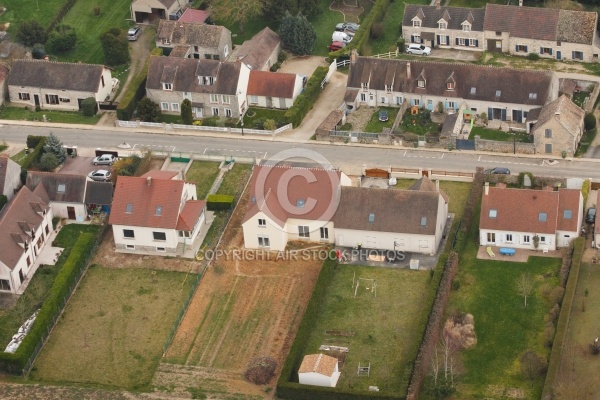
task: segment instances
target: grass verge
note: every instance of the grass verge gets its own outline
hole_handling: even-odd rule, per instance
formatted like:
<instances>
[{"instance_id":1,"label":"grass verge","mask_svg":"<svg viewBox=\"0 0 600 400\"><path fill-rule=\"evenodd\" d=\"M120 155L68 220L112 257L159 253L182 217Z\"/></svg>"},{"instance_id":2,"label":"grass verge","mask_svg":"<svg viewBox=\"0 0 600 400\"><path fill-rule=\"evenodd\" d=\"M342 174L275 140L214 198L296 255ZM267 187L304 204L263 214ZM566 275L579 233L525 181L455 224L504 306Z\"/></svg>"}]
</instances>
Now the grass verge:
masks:
<instances>
[{"instance_id":1,"label":"grass verge","mask_svg":"<svg viewBox=\"0 0 600 400\"><path fill-rule=\"evenodd\" d=\"M0 119L13 120L43 121L44 115L46 116L48 122L60 123L79 124L94 125L99 121L100 117L99 115L88 117L84 116L81 112L53 111L44 110L38 111L32 111L26 108L16 107L0 107Z\"/></svg>"},{"instance_id":2,"label":"grass verge","mask_svg":"<svg viewBox=\"0 0 600 400\"><path fill-rule=\"evenodd\" d=\"M219 172L218 168L219 164L218 162L204 161L194 161L191 166L186 175L186 180L195 184L196 184L197 193L198 199L205 199L213 183Z\"/></svg>"},{"instance_id":3,"label":"grass verge","mask_svg":"<svg viewBox=\"0 0 600 400\"><path fill-rule=\"evenodd\" d=\"M236 163L231 170L226 173L224 177L223 181L217 191L217 194L229 195L234 196L240 193L249 178L252 165L248 164L242 164Z\"/></svg>"}]
</instances>

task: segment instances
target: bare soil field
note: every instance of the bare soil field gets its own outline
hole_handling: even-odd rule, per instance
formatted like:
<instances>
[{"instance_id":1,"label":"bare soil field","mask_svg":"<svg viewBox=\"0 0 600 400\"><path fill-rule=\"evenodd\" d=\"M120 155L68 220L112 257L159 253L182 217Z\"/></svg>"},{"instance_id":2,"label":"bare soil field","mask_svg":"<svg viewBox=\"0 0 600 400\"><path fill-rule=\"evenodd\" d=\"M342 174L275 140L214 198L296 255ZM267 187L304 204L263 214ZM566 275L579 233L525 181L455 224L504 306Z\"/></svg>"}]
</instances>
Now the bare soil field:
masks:
<instances>
[{"instance_id":1,"label":"bare soil field","mask_svg":"<svg viewBox=\"0 0 600 400\"><path fill-rule=\"evenodd\" d=\"M161 364L153 382L157 388L174 384L180 387L197 387L205 392L216 394L244 394L245 398L271 396L269 386L260 387L244 381L243 374L250 360L257 356L272 356L278 364L275 378L270 383L271 387L276 380L292 342L319 273L323 261L315 260L276 260L276 253L270 253L270 257L266 256L257 260L236 260L223 257L214 261L201 282L165 358L166 363ZM243 247L241 220L246 208L241 206L235 212L224 235L222 250L239 249Z\"/></svg>"}]
</instances>

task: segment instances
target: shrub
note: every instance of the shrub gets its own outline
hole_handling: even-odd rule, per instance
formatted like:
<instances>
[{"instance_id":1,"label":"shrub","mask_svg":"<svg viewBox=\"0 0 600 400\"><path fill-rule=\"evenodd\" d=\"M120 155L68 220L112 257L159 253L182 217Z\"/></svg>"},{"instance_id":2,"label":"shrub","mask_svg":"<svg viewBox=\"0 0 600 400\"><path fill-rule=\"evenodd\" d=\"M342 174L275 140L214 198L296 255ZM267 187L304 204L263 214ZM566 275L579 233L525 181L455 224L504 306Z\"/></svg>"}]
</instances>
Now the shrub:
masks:
<instances>
[{"instance_id":1,"label":"shrub","mask_svg":"<svg viewBox=\"0 0 600 400\"><path fill-rule=\"evenodd\" d=\"M38 43L33 46L32 51L32 58L37 59L43 59L46 55L47 54L44 45Z\"/></svg>"},{"instance_id":2,"label":"shrub","mask_svg":"<svg viewBox=\"0 0 600 400\"><path fill-rule=\"evenodd\" d=\"M264 385L268 383L272 379L275 374L277 363L275 359L271 357L258 357L251 360L250 364L244 374L245 379L255 384L260 385Z\"/></svg>"},{"instance_id":3,"label":"shrub","mask_svg":"<svg viewBox=\"0 0 600 400\"><path fill-rule=\"evenodd\" d=\"M143 97L139 102L137 108L139 117L141 121L150 122L157 122L159 117L161 113L160 106L147 97Z\"/></svg>"},{"instance_id":4,"label":"shrub","mask_svg":"<svg viewBox=\"0 0 600 400\"><path fill-rule=\"evenodd\" d=\"M266 120L265 118L256 118L253 123L253 127L256 129L263 129L264 125L264 124Z\"/></svg>"},{"instance_id":5,"label":"shrub","mask_svg":"<svg viewBox=\"0 0 600 400\"><path fill-rule=\"evenodd\" d=\"M76 46L77 36L74 28L68 25L64 24L59 24L55 30L51 32L49 36L46 44L48 48L51 52L58 53L63 53L67 52L71 50Z\"/></svg>"},{"instance_id":6,"label":"shrub","mask_svg":"<svg viewBox=\"0 0 600 400\"><path fill-rule=\"evenodd\" d=\"M56 169L58 167L59 163L56 156L52 153L46 153L41 156L38 167L39 166L40 170L45 171L52 171Z\"/></svg>"},{"instance_id":7,"label":"shrub","mask_svg":"<svg viewBox=\"0 0 600 400\"><path fill-rule=\"evenodd\" d=\"M228 210L233 208L234 196L227 195L209 194L206 201L207 209L210 211L215 211Z\"/></svg>"},{"instance_id":8,"label":"shrub","mask_svg":"<svg viewBox=\"0 0 600 400\"><path fill-rule=\"evenodd\" d=\"M21 23L17 30L16 36L20 42L27 46L32 46L36 44L45 44L47 40L47 34L45 29L41 25L38 21L33 20L31 21L25 21Z\"/></svg>"},{"instance_id":9,"label":"shrub","mask_svg":"<svg viewBox=\"0 0 600 400\"><path fill-rule=\"evenodd\" d=\"M372 25L370 35L371 39L376 39L374 40L380 39L383 35L384 30L384 26L382 22L377 22Z\"/></svg>"},{"instance_id":10,"label":"shrub","mask_svg":"<svg viewBox=\"0 0 600 400\"><path fill-rule=\"evenodd\" d=\"M0 210L7 204L8 200L7 196L3 195L0 195Z\"/></svg>"},{"instance_id":11,"label":"shrub","mask_svg":"<svg viewBox=\"0 0 600 400\"><path fill-rule=\"evenodd\" d=\"M543 334L543 342L546 347L551 349L553 344L555 333L555 329L553 325L552 325L545 327Z\"/></svg>"},{"instance_id":12,"label":"shrub","mask_svg":"<svg viewBox=\"0 0 600 400\"><path fill-rule=\"evenodd\" d=\"M44 136L43 139L35 146L34 150L29 153L26 158L22 161L21 166L24 170L28 168L39 161L43 153L46 140Z\"/></svg>"},{"instance_id":13,"label":"shrub","mask_svg":"<svg viewBox=\"0 0 600 400\"><path fill-rule=\"evenodd\" d=\"M95 5L92 10L93 15L96 16L100 16L101 12L101 7L99 5Z\"/></svg>"},{"instance_id":14,"label":"shrub","mask_svg":"<svg viewBox=\"0 0 600 400\"><path fill-rule=\"evenodd\" d=\"M553 289L550 294L549 299L551 304L554 303L561 305L563 296L565 291L565 289L559 286Z\"/></svg>"},{"instance_id":15,"label":"shrub","mask_svg":"<svg viewBox=\"0 0 600 400\"><path fill-rule=\"evenodd\" d=\"M263 125L264 129L265 130L269 130L271 131L276 129L277 128L275 120L271 119L266 119Z\"/></svg>"},{"instance_id":16,"label":"shrub","mask_svg":"<svg viewBox=\"0 0 600 400\"><path fill-rule=\"evenodd\" d=\"M591 113L587 113L584 118L584 125L586 130L590 130L595 128L596 126L596 120L595 116Z\"/></svg>"},{"instance_id":17,"label":"shrub","mask_svg":"<svg viewBox=\"0 0 600 400\"><path fill-rule=\"evenodd\" d=\"M181 105L181 116L184 124L187 125L191 125L193 122L192 105L190 100L188 99L184 99Z\"/></svg>"},{"instance_id":18,"label":"shrub","mask_svg":"<svg viewBox=\"0 0 600 400\"><path fill-rule=\"evenodd\" d=\"M111 28L100 35L100 39L104 55L105 63L110 66L116 66L126 64L130 61L129 50L129 43L125 31L118 28Z\"/></svg>"},{"instance_id":19,"label":"shrub","mask_svg":"<svg viewBox=\"0 0 600 400\"><path fill-rule=\"evenodd\" d=\"M218 124L218 118L217 116L213 116L211 117L205 118L201 121L201 125L208 126L217 126Z\"/></svg>"},{"instance_id":20,"label":"shrub","mask_svg":"<svg viewBox=\"0 0 600 400\"><path fill-rule=\"evenodd\" d=\"M539 54L535 53L530 53L527 55L527 59L531 61L536 61L540 59L540 58Z\"/></svg>"},{"instance_id":21,"label":"shrub","mask_svg":"<svg viewBox=\"0 0 600 400\"><path fill-rule=\"evenodd\" d=\"M97 103L95 98L93 97L89 97L85 99L84 99L81 104L82 108L82 112L84 116L92 116L96 114L97 110Z\"/></svg>"},{"instance_id":22,"label":"shrub","mask_svg":"<svg viewBox=\"0 0 600 400\"><path fill-rule=\"evenodd\" d=\"M27 148L32 149L34 149L41 141L45 141L46 137L44 136L40 136L28 135L26 141Z\"/></svg>"}]
</instances>

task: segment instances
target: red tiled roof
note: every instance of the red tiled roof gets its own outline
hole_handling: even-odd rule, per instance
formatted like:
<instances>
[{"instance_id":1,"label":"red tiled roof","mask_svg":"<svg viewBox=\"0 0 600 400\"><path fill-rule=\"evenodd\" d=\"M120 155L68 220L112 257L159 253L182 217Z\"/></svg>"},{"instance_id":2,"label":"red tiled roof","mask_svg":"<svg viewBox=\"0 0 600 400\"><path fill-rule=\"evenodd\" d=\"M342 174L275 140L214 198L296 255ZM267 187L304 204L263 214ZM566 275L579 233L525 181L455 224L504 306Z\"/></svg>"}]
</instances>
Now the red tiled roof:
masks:
<instances>
[{"instance_id":1,"label":"red tiled roof","mask_svg":"<svg viewBox=\"0 0 600 400\"><path fill-rule=\"evenodd\" d=\"M109 224L120 225L175 229L178 222L181 200L185 182L180 180L172 180L137 177L119 176L117 182L112 203ZM131 204L131 212L126 212L128 204ZM156 213L158 205L161 209L160 216Z\"/></svg>"},{"instance_id":2,"label":"red tiled roof","mask_svg":"<svg viewBox=\"0 0 600 400\"><path fill-rule=\"evenodd\" d=\"M259 212L263 212L276 223L280 226L284 226L288 218L294 218L313 221L328 221L333 217L340 198L339 189L341 173L339 171L314 168L302 168L283 166L255 166L251 177L248 210L244 218L243 223ZM297 207L299 201L304 201L304 206Z\"/></svg>"},{"instance_id":3,"label":"red tiled roof","mask_svg":"<svg viewBox=\"0 0 600 400\"><path fill-rule=\"evenodd\" d=\"M191 200L186 202L179 216L177 224L176 229L182 231L191 231L194 229L195 225L202 213L204 209L205 205L205 201L201 200Z\"/></svg>"},{"instance_id":4,"label":"red tiled roof","mask_svg":"<svg viewBox=\"0 0 600 400\"><path fill-rule=\"evenodd\" d=\"M270 97L289 98L293 97L295 83L297 75L286 73L275 73L275 72L252 70L250 73L247 91L247 95L252 95Z\"/></svg>"},{"instance_id":5,"label":"red tiled roof","mask_svg":"<svg viewBox=\"0 0 600 400\"><path fill-rule=\"evenodd\" d=\"M553 234L558 230L578 231L577 223L578 219L580 191L575 189L562 189L558 191L523 189L512 189L500 187L489 187L489 195L483 194L480 218L480 229L486 229L506 231L541 233ZM564 220L564 212L567 208L573 211L571 220ZM491 209L497 210L497 215L494 219L488 215ZM546 221L539 221L539 213L546 213Z\"/></svg>"},{"instance_id":6,"label":"red tiled roof","mask_svg":"<svg viewBox=\"0 0 600 400\"><path fill-rule=\"evenodd\" d=\"M198 23L196 24L204 23L210 14L210 12L206 10L199 10L188 8L183 13L178 20L179 22L192 23Z\"/></svg>"},{"instance_id":7,"label":"red tiled roof","mask_svg":"<svg viewBox=\"0 0 600 400\"><path fill-rule=\"evenodd\" d=\"M155 170L151 170L140 176L143 178L152 177L150 178L157 179L164 179L169 180L174 178L178 175L178 171L165 171Z\"/></svg>"}]
</instances>

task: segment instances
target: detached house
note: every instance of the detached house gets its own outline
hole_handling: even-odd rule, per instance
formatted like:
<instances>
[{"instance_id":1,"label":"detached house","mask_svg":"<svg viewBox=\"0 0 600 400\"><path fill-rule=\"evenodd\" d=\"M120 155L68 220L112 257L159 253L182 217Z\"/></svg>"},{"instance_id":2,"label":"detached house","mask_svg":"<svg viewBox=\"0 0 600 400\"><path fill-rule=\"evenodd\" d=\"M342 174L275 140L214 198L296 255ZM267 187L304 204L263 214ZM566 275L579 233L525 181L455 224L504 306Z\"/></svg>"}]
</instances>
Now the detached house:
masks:
<instances>
[{"instance_id":1,"label":"detached house","mask_svg":"<svg viewBox=\"0 0 600 400\"><path fill-rule=\"evenodd\" d=\"M536 153L540 153L558 156L564 155L572 157L577 149L581 138L584 132L584 118L585 114L584 110L571 101L566 95L562 96L544 106L541 110L538 117L531 129L531 133L534 138Z\"/></svg>"},{"instance_id":2,"label":"detached house","mask_svg":"<svg viewBox=\"0 0 600 400\"><path fill-rule=\"evenodd\" d=\"M53 215L51 206L43 199L45 195L43 186L39 186L34 193L25 186L16 195L3 209L0 213L0 259L0 293L17 293L25 280L29 278L32 266L44 247L52 229L52 221Z\"/></svg>"},{"instance_id":3,"label":"detached house","mask_svg":"<svg viewBox=\"0 0 600 400\"><path fill-rule=\"evenodd\" d=\"M444 112L453 113L460 111L478 114L485 112L490 120L495 120L524 122L530 110L540 107L557 98L558 80L553 72L521 70L462 64L357 57L352 54L345 99L347 107L352 108L363 106L401 106L404 102L432 111L442 107Z\"/></svg>"},{"instance_id":4,"label":"detached house","mask_svg":"<svg viewBox=\"0 0 600 400\"><path fill-rule=\"evenodd\" d=\"M226 28L222 26L193 23L188 23L179 21L161 20L158 26L156 36L156 46L163 49L165 55L176 57L202 59L226 60L228 57L232 48L231 32Z\"/></svg>"},{"instance_id":5,"label":"detached house","mask_svg":"<svg viewBox=\"0 0 600 400\"><path fill-rule=\"evenodd\" d=\"M159 19L171 19L176 20L181 15L184 8L189 2L189 0L134 0L131 5L131 19L137 23L149 23Z\"/></svg>"},{"instance_id":6,"label":"detached house","mask_svg":"<svg viewBox=\"0 0 600 400\"><path fill-rule=\"evenodd\" d=\"M571 240L578 237L583 217L583 199L580 189L539 190L507 188L505 184L499 183L494 187L490 187L486 182L482 200L480 219L480 246L499 246L528 249L535 249L535 241L538 240L538 249L554 251L560 247L568 246Z\"/></svg>"},{"instance_id":7,"label":"detached house","mask_svg":"<svg viewBox=\"0 0 600 400\"><path fill-rule=\"evenodd\" d=\"M33 60L14 60L7 82L9 98L11 103L51 110L59 110L72 111L81 110L81 102L85 99L91 97L98 103L108 99L112 90L112 78L110 69L100 65Z\"/></svg>"},{"instance_id":8,"label":"detached house","mask_svg":"<svg viewBox=\"0 0 600 400\"><path fill-rule=\"evenodd\" d=\"M168 178L161 171L151 171L140 177L118 176L109 221L112 226L116 250L120 252L140 252L161 255L184 255L186 248L197 248L200 244L197 240L201 227L205 220L205 202L196 199L196 185L181 180Z\"/></svg>"},{"instance_id":9,"label":"detached house","mask_svg":"<svg viewBox=\"0 0 600 400\"><path fill-rule=\"evenodd\" d=\"M249 80L247 91L248 102L249 106L254 106L271 108L286 109L290 108L293 104L296 98L302 91L303 86L302 77L296 74L268 72L269 71L255 71L250 71Z\"/></svg>"},{"instance_id":10,"label":"detached house","mask_svg":"<svg viewBox=\"0 0 600 400\"><path fill-rule=\"evenodd\" d=\"M40 185L44 187L44 200L52 205L53 212L54 216L67 219L83 221L87 218L87 212L84 199L85 200L87 177L82 175L52 173L48 172L41 172L29 171L27 175L26 186L33 191Z\"/></svg>"},{"instance_id":11,"label":"detached house","mask_svg":"<svg viewBox=\"0 0 600 400\"><path fill-rule=\"evenodd\" d=\"M9 158L7 154L0 154L0 195L6 196L7 200L12 199L17 190L21 185L20 175L21 171L21 166Z\"/></svg>"},{"instance_id":12,"label":"detached house","mask_svg":"<svg viewBox=\"0 0 600 400\"><path fill-rule=\"evenodd\" d=\"M180 105L185 98L191 101L194 118L201 118L215 116L238 118L247 110L246 95L250 70L243 64L239 62L224 62L212 60L202 60L168 57L152 56L150 62L146 86L146 96L160 105L162 112L180 114Z\"/></svg>"},{"instance_id":13,"label":"detached house","mask_svg":"<svg viewBox=\"0 0 600 400\"><path fill-rule=\"evenodd\" d=\"M252 37L251 39L246 41L240 46L235 49L236 60L241 61L254 71L269 71L272 66L278 62L278 58L281 51L281 40L278 34L273 31L268 27L265 28Z\"/></svg>"}]
</instances>

